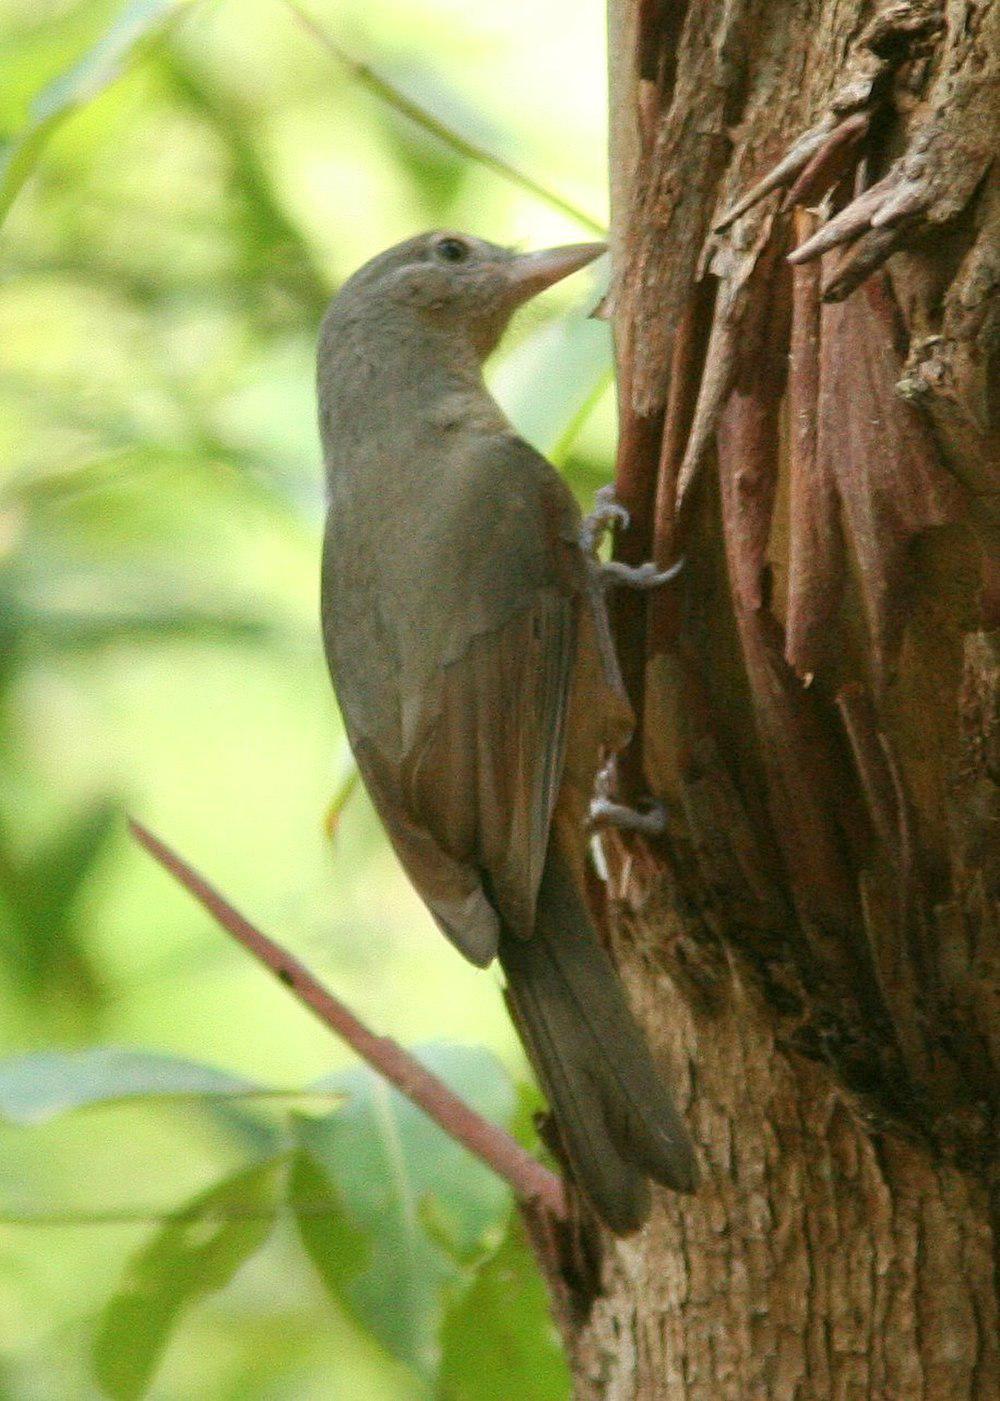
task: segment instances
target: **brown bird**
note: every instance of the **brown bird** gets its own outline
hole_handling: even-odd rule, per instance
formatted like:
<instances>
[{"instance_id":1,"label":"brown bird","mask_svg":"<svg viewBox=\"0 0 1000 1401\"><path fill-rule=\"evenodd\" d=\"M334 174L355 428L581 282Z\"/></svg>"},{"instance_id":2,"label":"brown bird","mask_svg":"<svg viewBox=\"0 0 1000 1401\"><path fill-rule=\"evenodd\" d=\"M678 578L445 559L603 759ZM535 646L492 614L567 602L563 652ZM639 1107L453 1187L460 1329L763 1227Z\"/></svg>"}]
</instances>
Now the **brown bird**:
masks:
<instances>
[{"instance_id":1,"label":"brown bird","mask_svg":"<svg viewBox=\"0 0 1000 1401\"><path fill-rule=\"evenodd\" d=\"M585 822L597 768L629 737L632 718L611 647L596 561L585 545L578 506L555 469L517 435L483 384L482 367L517 306L603 253L604 244L575 245L524 255L450 231L416 237L375 257L346 282L325 314L319 350L318 391L329 495L322 582L323 635L330 670L359 770L400 860L444 933L477 966L500 959L513 1016L554 1114L565 1161L598 1214L616 1233L634 1231L649 1213L648 1178L685 1192L697 1184L693 1152L600 940L584 896Z\"/></svg>"}]
</instances>

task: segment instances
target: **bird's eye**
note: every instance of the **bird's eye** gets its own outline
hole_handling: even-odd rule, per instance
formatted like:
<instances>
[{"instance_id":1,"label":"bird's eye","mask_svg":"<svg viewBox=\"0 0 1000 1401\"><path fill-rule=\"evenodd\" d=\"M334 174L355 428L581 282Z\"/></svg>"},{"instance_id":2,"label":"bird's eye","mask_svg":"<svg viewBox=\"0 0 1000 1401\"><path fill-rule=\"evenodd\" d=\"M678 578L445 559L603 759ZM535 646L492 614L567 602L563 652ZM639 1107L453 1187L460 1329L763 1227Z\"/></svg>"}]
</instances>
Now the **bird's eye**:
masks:
<instances>
[{"instance_id":1,"label":"bird's eye","mask_svg":"<svg viewBox=\"0 0 1000 1401\"><path fill-rule=\"evenodd\" d=\"M468 244L457 238L447 237L438 241L435 245L435 253L442 260L449 263L458 263L463 262L468 258L470 250Z\"/></svg>"}]
</instances>

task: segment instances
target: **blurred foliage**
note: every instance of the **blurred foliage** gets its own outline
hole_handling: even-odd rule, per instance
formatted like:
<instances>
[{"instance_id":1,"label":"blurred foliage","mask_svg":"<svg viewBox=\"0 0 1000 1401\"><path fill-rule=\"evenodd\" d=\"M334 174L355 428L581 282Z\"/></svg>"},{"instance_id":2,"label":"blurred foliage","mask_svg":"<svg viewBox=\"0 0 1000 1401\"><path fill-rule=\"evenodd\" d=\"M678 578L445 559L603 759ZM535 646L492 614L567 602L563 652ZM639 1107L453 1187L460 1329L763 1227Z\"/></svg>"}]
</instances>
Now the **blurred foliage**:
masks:
<instances>
[{"instance_id":1,"label":"blurred foliage","mask_svg":"<svg viewBox=\"0 0 1000 1401\"><path fill-rule=\"evenodd\" d=\"M260 1249L270 1233L278 1207L280 1160L272 1160L238 1172L208 1190L161 1228L130 1263L122 1284L102 1314L95 1350L95 1373L105 1393L117 1401L130 1401L144 1395L161 1354L180 1315L197 1299L228 1285L242 1264Z\"/></svg>"},{"instance_id":2,"label":"blurred foliage","mask_svg":"<svg viewBox=\"0 0 1000 1401\"><path fill-rule=\"evenodd\" d=\"M514 1214L502 1243L481 1266L468 1292L458 1298L445 1320L441 1335L442 1357L438 1382L440 1394L449 1401L507 1401L514 1396L520 1401L548 1401L567 1392L566 1366L549 1321L545 1288L524 1237L519 1217Z\"/></svg>"},{"instance_id":3,"label":"blurred foliage","mask_svg":"<svg viewBox=\"0 0 1000 1401\"><path fill-rule=\"evenodd\" d=\"M364 1070L236 950L125 839L122 812L131 807L191 855L375 1025L406 1041L448 1038L432 1055L446 1078L498 1122L512 1118L511 1075L519 1084L518 1135L531 1143L524 1065L492 978L467 967L440 938L396 866L349 768L319 649L315 597L322 497L313 405L313 343L322 308L342 277L373 252L424 227L445 224L527 247L590 236L604 209L603 14L597 0L471 8L449 0L314 0L305 19L283 0L0 0L0 816L0 1182L0 1397L21 1401L150 1395L155 1401L471 1398L562 1398L568 1386L539 1281L500 1184ZM562 466L584 499L607 478L613 424L607 328L585 317L599 297L599 269L526 310L488 374L512 421Z\"/></svg>"},{"instance_id":4,"label":"blurred foliage","mask_svg":"<svg viewBox=\"0 0 1000 1401\"><path fill-rule=\"evenodd\" d=\"M262 1085L213 1067L173 1057L124 1050L107 1046L97 1046L76 1052L40 1052L0 1061L0 1115L14 1122L27 1124L43 1122L67 1111L131 1099L176 1098L215 1095L244 1095L264 1092Z\"/></svg>"},{"instance_id":5,"label":"blurred foliage","mask_svg":"<svg viewBox=\"0 0 1000 1401\"><path fill-rule=\"evenodd\" d=\"M439 1362L438 1336L445 1297L468 1267L496 1246L497 1226L509 1212L510 1200L504 1184L367 1067L358 1068L332 1082L346 1094L345 1108L319 1119L300 1119L298 1137L309 1167L297 1181L296 1216L304 1244L327 1288L399 1359L430 1380L436 1376ZM514 1108L510 1086L489 1055L450 1045L435 1048L423 1059L450 1087L492 1121L507 1124ZM315 1169L320 1169L333 1205L329 1216L310 1213Z\"/></svg>"}]
</instances>

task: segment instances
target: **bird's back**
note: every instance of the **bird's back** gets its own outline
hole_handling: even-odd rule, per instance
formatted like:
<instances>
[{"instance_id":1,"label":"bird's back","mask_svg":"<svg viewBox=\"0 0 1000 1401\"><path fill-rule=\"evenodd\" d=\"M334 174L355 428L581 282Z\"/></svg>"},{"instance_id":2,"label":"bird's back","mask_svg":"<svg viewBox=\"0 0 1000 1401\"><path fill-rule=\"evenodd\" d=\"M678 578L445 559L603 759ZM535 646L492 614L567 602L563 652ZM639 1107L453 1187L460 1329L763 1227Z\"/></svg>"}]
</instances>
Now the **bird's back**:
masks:
<instances>
[{"instance_id":1,"label":"bird's back","mask_svg":"<svg viewBox=\"0 0 1000 1401\"><path fill-rule=\"evenodd\" d=\"M402 711L432 689L441 670L461 660L477 637L501 630L517 613L531 607L540 590L550 587L575 588L560 554L574 548L579 518L574 500L554 469L498 418L485 433L479 425L454 425L444 432L427 422L403 444L357 443L349 468L332 478L324 552L323 625L328 657L348 723L356 730L379 739L400 738Z\"/></svg>"}]
</instances>

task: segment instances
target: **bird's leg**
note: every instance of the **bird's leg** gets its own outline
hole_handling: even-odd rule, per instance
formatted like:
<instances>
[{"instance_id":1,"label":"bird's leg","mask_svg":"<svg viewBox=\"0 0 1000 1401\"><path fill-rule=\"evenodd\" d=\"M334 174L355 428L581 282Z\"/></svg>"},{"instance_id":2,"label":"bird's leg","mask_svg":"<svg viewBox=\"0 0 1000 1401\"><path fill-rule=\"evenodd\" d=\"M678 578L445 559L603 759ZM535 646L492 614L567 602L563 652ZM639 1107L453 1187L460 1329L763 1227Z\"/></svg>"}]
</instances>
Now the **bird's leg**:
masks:
<instances>
[{"instance_id":1,"label":"bird's leg","mask_svg":"<svg viewBox=\"0 0 1000 1401\"><path fill-rule=\"evenodd\" d=\"M661 572L652 560L634 568L619 561L602 562L597 554L605 533L618 526L626 529L631 521L628 511L614 496L614 487L609 485L596 492L594 511L586 517L578 539L587 562L588 590L600 653L609 683L624 694L624 687L617 655L610 630L604 595L607 588L616 584L643 589L654 588L674 578L683 566L683 558ZM598 773L588 813L588 826L596 843L599 869L603 864L603 854L600 849L600 831L610 827L654 837L663 835L667 827L666 808L654 800L644 801L640 807L627 806L614 796L616 787L615 759L612 755Z\"/></svg>"},{"instance_id":2,"label":"bird's leg","mask_svg":"<svg viewBox=\"0 0 1000 1401\"><path fill-rule=\"evenodd\" d=\"M604 588L617 585L643 590L655 588L672 580L683 567L683 558L666 569L661 571L652 560L637 566L631 566L616 560L602 562L597 554L607 532L620 527L627 530L630 522L629 511L615 498L614 487L609 485L598 490L595 496L595 508L584 520L579 537L580 546L594 567L598 581Z\"/></svg>"},{"instance_id":3,"label":"bird's leg","mask_svg":"<svg viewBox=\"0 0 1000 1401\"><path fill-rule=\"evenodd\" d=\"M615 560L603 562L599 565L601 581L606 588L619 585L640 590L648 590L661 586L676 577L683 567L685 562L683 557L664 570L659 570L652 560L637 566L630 566Z\"/></svg>"},{"instance_id":4,"label":"bird's leg","mask_svg":"<svg viewBox=\"0 0 1000 1401\"><path fill-rule=\"evenodd\" d=\"M589 826L592 831L610 827L651 837L663 836L667 829L667 812L664 804L654 799L646 800L641 807L632 807L607 798L594 797L591 802L589 810Z\"/></svg>"},{"instance_id":5,"label":"bird's leg","mask_svg":"<svg viewBox=\"0 0 1000 1401\"><path fill-rule=\"evenodd\" d=\"M613 756L599 772L596 779L594 795L589 806L588 827L594 833L609 827L653 837L663 836L667 829L667 810L665 804L653 799L645 800L640 807L632 807L618 801L612 796L615 788L615 762Z\"/></svg>"},{"instance_id":6,"label":"bird's leg","mask_svg":"<svg viewBox=\"0 0 1000 1401\"><path fill-rule=\"evenodd\" d=\"M593 511L584 518L579 537L580 546L586 555L597 562L599 549L606 535L617 526L627 529L630 522L629 511L616 499L613 484L599 489L595 494L595 503Z\"/></svg>"}]
</instances>

